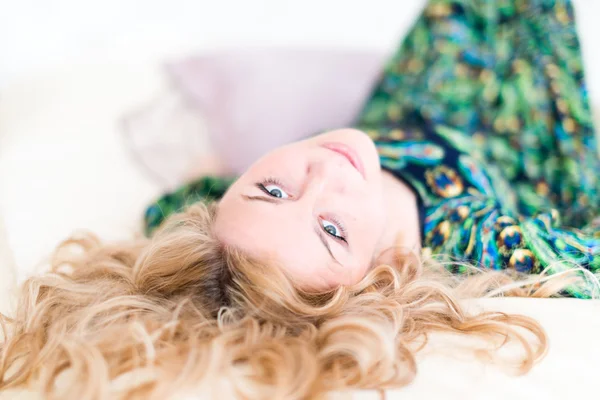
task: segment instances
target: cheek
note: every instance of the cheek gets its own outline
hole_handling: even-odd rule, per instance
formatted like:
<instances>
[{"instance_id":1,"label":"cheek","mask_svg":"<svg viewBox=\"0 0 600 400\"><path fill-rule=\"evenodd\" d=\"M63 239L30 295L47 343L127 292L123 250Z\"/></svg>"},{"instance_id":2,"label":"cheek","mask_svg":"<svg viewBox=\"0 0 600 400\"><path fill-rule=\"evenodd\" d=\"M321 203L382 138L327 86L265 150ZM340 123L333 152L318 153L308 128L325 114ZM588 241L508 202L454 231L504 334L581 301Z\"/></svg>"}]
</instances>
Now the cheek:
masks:
<instances>
[{"instance_id":1,"label":"cheek","mask_svg":"<svg viewBox=\"0 0 600 400\"><path fill-rule=\"evenodd\" d=\"M386 213L385 202L381 191L376 189L371 191L363 197L364 202L361 207L360 217L362 222L364 233L368 232L375 241L383 231L386 223Z\"/></svg>"},{"instance_id":2,"label":"cheek","mask_svg":"<svg viewBox=\"0 0 600 400\"><path fill-rule=\"evenodd\" d=\"M368 201L362 202L361 206L356 213L357 219L355 227L356 255L360 265L369 264L375 255L376 248L385 230L386 222L386 214L382 199L378 197L373 197Z\"/></svg>"}]
</instances>

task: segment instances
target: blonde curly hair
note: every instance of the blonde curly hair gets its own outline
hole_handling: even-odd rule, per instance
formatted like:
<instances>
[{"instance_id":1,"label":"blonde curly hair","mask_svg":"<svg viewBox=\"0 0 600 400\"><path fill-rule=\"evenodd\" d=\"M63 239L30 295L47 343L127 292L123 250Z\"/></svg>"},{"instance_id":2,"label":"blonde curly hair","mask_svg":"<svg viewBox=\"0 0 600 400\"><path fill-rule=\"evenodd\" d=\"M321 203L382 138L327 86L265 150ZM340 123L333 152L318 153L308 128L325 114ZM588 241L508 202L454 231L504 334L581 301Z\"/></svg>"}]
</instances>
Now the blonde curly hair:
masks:
<instances>
[{"instance_id":1,"label":"blonde curly hair","mask_svg":"<svg viewBox=\"0 0 600 400\"><path fill-rule=\"evenodd\" d=\"M431 332L448 332L481 337L489 340L514 341L523 349L517 370L525 373L547 350L547 337L538 323L527 317L494 312L468 314L458 300L468 295L476 297L514 281L501 273L480 273L460 280L447 274L441 263L405 258L397 266L375 265L358 284L313 294L296 288L277 266L267 265L219 242L211 230L218 207L197 204L169 219L153 238L118 244L102 245L92 234L70 239L60 246L49 272L25 281L14 318L0 317L5 337L0 342L0 390L36 383L47 398L86 399L126 398L161 399L194 389L215 397L296 399L321 397L333 390L356 388L395 388L411 383L417 371L415 355ZM546 297L559 292L560 285L528 287L512 285L507 294Z\"/></svg>"}]
</instances>

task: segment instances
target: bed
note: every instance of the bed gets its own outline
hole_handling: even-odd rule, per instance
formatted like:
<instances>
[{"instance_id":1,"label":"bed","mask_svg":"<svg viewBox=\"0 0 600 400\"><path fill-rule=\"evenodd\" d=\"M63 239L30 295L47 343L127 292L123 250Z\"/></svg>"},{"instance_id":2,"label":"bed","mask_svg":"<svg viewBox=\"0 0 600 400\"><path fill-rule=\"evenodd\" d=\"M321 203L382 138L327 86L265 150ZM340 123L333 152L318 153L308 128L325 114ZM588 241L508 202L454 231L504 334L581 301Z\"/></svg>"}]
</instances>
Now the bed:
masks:
<instances>
[{"instance_id":1,"label":"bed","mask_svg":"<svg viewBox=\"0 0 600 400\"><path fill-rule=\"evenodd\" d=\"M139 232L141 209L161 192L161 187L139 168L124 144L120 124L123 113L139 107L166 87L165 77L159 63L165 52L159 49L154 54L149 39L141 51L134 54L115 52L87 61L81 59L50 69L28 73L0 85L0 311L10 311L15 285L40 268L44 258L59 241L77 229L88 228L106 240L127 238ZM489 299L469 302L469 306L525 314L538 319L548 331L551 346L547 357L526 376L514 377L498 369L459 355L435 350L455 345L444 346L444 338L435 339L433 346L419 355L419 372L413 384L401 390L386 392L386 398L434 399L550 399L594 397L600 349L596 344L600 333L600 300L586 301L571 299ZM600 57L592 53L593 40L600 32L592 16L600 12L598 4L590 0L575 1L580 17L580 26L592 102L600 106ZM378 392L362 391L336 394L334 398L372 399L381 398ZM0 394L0 399L37 399L35 392L14 391ZM407 10L406 25L418 11L418 5ZM377 42L386 45L393 43L391 30L385 39ZM379 39L373 36L360 44L367 47ZM403 6L391 4L386 4L403 13ZM347 45L333 39L331 45ZM335 12L332 5L323 12ZM201 394L191 394L191 398L202 398ZM196 47L218 45L204 43Z\"/></svg>"}]
</instances>

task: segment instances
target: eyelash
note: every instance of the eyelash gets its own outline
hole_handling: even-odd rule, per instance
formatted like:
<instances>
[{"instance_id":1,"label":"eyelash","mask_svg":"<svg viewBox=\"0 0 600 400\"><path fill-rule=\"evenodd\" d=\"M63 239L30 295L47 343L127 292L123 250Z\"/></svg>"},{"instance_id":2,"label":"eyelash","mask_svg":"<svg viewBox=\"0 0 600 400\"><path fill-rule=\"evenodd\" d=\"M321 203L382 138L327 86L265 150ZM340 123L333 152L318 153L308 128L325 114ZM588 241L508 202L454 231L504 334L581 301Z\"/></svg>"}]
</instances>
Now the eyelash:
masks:
<instances>
[{"instance_id":1,"label":"eyelash","mask_svg":"<svg viewBox=\"0 0 600 400\"><path fill-rule=\"evenodd\" d=\"M265 193L270 196L272 196L272 195L266 188L267 185L275 185L280 186L283 188L284 185L276 178L270 177L266 179L256 184L256 185L259 189Z\"/></svg>"},{"instance_id":2,"label":"eyelash","mask_svg":"<svg viewBox=\"0 0 600 400\"><path fill-rule=\"evenodd\" d=\"M344 226L341 222L340 220L333 216L327 215L324 219L332 222L335 223L341 232L343 236L336 236L331 234L323 229L324 232L335 239L340 240L341 240L347 243L347 232Z\"/></svg>"},{"instance_id":3,"label":"eyelash","mask_svg":"<svg viewBox=\"0 0 600 400\"><path fill-rule=\"evenodd\" d=\"M342 233L343 237L333 235L328 232L321 226L322 230L328 235L334 239L343 241L348 244L346 237L347 237L347 232L344 226L339 219L334 216L328 215L324 219L328 220L336 224L339 229ZM279 179L273 177L269 177L260 182L256 184L256 187L271 197L272 195L266 188L266 186L271 185L276 185L282 187L284 186Z\"/></svg>"}]
</instances>

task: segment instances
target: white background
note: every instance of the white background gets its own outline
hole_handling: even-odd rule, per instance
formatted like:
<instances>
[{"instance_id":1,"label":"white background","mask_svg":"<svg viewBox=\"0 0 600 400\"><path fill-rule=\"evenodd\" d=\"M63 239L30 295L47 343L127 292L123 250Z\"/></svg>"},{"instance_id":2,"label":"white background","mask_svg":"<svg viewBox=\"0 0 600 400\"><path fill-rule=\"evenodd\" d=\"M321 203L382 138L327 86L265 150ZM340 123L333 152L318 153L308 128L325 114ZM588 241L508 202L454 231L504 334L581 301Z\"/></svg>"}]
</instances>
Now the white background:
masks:
<instances>
[{"instance_id":1,"label":"white background","mask_svg":"<svg viewBox=\"0 0 600 400\"><path fill-rule=\"evenodd\" d=\"M12 80L36 71L80 61L88 61L98 59L132 57L159 60L163 57L177 55L198 49L247 46L289 45L312 46L316 45L392 49L398 39L410 25L424 4L424 0L362 0L358 1L338 0L147 0L143 1L121 0L90 1L86 0L0 0L0 88Z\"/></svg>"},{"instance_id":2,"label":"white background","mask_svg":"<svg viewBox=\"0 0 600 400\"><path fill-rule=\"evenodd\" d=\"M422 8L425 0L161 0L0 0L0 89L20 77L25 77L33 73L74 63L128 57L158 61L167 56L177 56L193 50L220 47L279 45L315 45L371 48L391 50ZM582 38L592 95L596 98L600 90L600 76L594 72L600 69L600 52L596 50L600 39L600 0L574 0Z\"/></svg>"}]
</instances>

